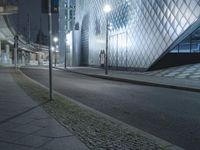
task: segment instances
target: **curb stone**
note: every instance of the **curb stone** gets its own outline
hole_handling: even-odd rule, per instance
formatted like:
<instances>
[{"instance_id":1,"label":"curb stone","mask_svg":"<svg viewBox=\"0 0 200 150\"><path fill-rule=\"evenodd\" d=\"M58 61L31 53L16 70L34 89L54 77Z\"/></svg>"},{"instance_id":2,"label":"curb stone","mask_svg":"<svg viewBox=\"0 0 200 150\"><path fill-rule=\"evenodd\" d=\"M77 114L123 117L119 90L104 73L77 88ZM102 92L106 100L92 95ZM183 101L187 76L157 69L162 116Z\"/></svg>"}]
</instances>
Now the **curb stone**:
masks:
<instances>
[{"instance_id":1,"label":"curb stone","mask_svg":"<svg viewBox=\"0 0 200 150\"><path fill-rule=\"evenodd\" d=\"M57 69L70 72L91 77L103 79L114 81L124 82L129 83L140 85L152 86L157 87L167 88L171 89L187 91L196 92L200 92L200 88L189 87L185 86L179 86L167 84L155 83L156 82L146 81L130 79L121 78L108 75L103 75L91 74L83 73L78 71L74 71L70 69L64 69L55 67L53 68Z\"/></svg>"}]
</instances>

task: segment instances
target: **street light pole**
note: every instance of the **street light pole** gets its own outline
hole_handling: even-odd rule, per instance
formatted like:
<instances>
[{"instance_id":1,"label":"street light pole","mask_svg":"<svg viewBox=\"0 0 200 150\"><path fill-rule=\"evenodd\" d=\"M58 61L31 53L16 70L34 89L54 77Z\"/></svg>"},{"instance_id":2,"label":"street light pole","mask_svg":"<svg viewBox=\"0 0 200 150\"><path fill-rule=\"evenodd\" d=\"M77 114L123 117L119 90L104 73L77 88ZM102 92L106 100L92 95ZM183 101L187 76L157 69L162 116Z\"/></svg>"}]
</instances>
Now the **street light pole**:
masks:
<instances>
[{"instance_id":1,"label":"street light pole","mask_svg":"<svg viewBox=\"0 0 200 150\"><path fill-rule=\"evenodd\" d=\"M17 69L17 60L18 62L17 58L18 44L19 40L18 42L19 38L18 35L15 35L14 40L14 61L15 69Z\"/></svg>"},{"instance_id":2,"label":"street light pole","mask_svg":"<svg viewBox=\"0 0 200 150\"><path fill-rule=\"evenodd\" d=\"M48 21L49 37L49 96L50 100L53 100L53 96L52 81L52 49L51 51L52 43L52 21L51 6L51 0L48 0L48 13L49 11L48 16Z\"/></svg>"},{"instance_id":3,"label":"street light pole","mask_svg":"<svg viewBox=\"0 0 200 150\"><path fill-rule=\"evenodd\" d=\"M109 25L109 13L110 13L112 9L110 5L108 5L108 4L104 6L104 9L103 9L106 14L106 47L105 62L105 73L107 76L108 72L108 39Z\"/></svg>"},{"instance_id":4,"label":"street light pole","mask_svg":"<svg viewBox=\"0 0 200 150\"><path fill-rule=\"evenodd\" d=\"M55 51L55 64L54 64L56 68L57 64L57 51Z\"/></svg>"},{"instance_id":5,"label":"street light pole","mask_svg":"<svg viewBox=\"0 0 200 150\"><path fill-rule=\"evenodd\" d=\"M108 12L106 15L106 53L105 58L106 56L105 61L106 61L105 66L105 74L108 75Z\"/></svg>"}]
</instances>

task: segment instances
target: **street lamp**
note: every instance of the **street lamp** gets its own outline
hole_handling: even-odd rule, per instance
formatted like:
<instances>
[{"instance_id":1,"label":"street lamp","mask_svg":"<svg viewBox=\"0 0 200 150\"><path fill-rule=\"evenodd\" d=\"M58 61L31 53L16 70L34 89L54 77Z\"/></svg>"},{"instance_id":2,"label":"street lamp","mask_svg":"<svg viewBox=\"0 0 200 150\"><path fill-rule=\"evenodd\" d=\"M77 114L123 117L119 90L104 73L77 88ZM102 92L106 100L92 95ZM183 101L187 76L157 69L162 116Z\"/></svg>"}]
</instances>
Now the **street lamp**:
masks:
<instances>
[{"instance_id":1,"label":"street lamp","mask_svg":"<svg viewBox=\"0 0 200 150\"><path fill-rule=\"evenodd\" d=\"M55 47L51 47L51 51L54 52L55 51Z\"/></svg>"},{"instance_id":2,"label":"street lamp","mask_svg":"<svg viewBox=\"0 0 200 150\"><path fill-rule=\"evenodd\" d=\"M54 37L53 40L56 44L58 41L58 37Z\"/></svg>"},{"instance_id":3,"label":"street lamp","mask_svg":"<svg viewBox=\"0 0 200 150\"><path fill-rule=\"evenodd\" d=\"M108 20L109 18L109 14L112 10L111 6L107 4L106 4L103 9L106 14L106 54L105 58L106 56L105 60L106 64L105 62L105 73L107 76L108 72L108 38L109 24Z\"/></svg>"},{"instance_id":4,"label":"street lamp","mask_svg":"<svg viewBox=\"0 0 200 150\"><path fill-rule=\"evenodd\" d=\"M103 9L105 13L110 13L112 9L110 5L106 4L104 7L104 9Z\"/></svg>"}]
</instances>

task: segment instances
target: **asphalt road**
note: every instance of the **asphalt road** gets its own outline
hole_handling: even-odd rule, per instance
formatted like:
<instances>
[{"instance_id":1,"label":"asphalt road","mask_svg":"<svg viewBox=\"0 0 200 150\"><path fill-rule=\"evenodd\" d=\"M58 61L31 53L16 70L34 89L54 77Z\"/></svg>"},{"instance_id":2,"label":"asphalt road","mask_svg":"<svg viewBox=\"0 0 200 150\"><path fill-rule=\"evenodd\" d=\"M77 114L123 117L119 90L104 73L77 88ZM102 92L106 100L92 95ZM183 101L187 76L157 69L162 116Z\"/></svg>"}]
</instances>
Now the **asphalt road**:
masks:
<instances>
[{"instance_id":1,"label":"asphalt road","mask_svg":"<svg viewBox=\"0 0 200 150\"><path fill-rule=\"evenodd\" d=\"M140 129L189 150L200 150L200 93L190 92L170 89L146 86L137 85L94 78L72 73L57 70L53 72L53 85L55 90L84 104L104 113L124 122ZM48 86L48 70L40 69L24 69L21 70L31 78L47 86Z\"/></svg>"}]
</instances>

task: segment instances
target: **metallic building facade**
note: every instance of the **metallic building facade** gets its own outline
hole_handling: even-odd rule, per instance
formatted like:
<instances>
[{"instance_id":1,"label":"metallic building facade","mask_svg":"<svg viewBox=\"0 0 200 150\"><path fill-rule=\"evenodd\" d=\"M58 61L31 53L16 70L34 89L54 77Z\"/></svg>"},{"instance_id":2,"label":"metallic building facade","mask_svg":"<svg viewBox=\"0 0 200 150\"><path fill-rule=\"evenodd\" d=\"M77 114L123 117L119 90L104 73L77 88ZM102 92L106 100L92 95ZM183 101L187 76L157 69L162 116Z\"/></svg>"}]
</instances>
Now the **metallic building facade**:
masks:
<instances>
[{"instance_id":1,"label":"metallic building facade","mask_svg":"<svg viewBox=\"0 0 200 150\"><path fill-rule=\"evenodd\" d=\"M60 64L64 64L66 52L66 32L67 34L66 24L67 20L66 22L66 1L64 0L60 0L59 3L59 49L60 53L59 58Z\"/></svg>"},{"instance_id":2,"label":"metallic building facade","mask_svg":"<svg viewBox=\"0 0 200 150\"><path fill-rule=\"evenodd\" d=\"M72 61L71 55L72 55L70 51L70 47L69 42L70 44L71 39L66 39L73 30L74 23L75 19L74 20L75 12L75 1L69 0L59 0L59 48L60 56L59 60L60 64L65 64L69 66L70 66L70 62ZM56 3L57 0L55 0Z\"/></svg>"},{"instance_id":3,"label":"metallic building facade","mask_svg":"<svg viewBox=\"0 0 200 150\"><path fill-rule=\"evenodd\" d=\"M200 18L200 0L76 0L76 22L79 22L81 35L81 61L83 65L99 66L99 55L101 50L105 50L106 22L106 16L103 10L104 4L109 4L113 7L109 17L110 27L111 29L109 33L109 66L119 68L138 68L142 70L148 69L155 61L159 59L162 54L166 52L166 51L179 36L183 33L195 22Z\"/></svg>"}]
</instances>

